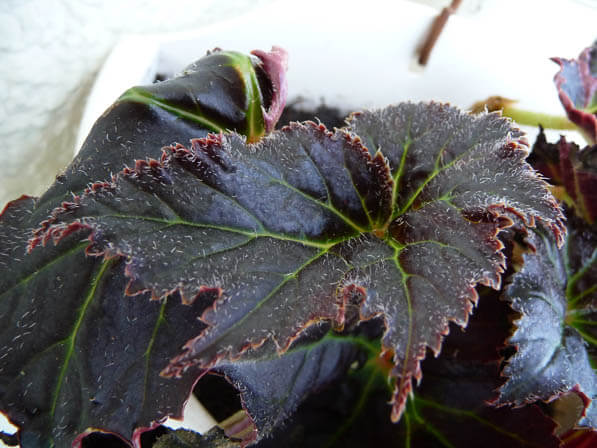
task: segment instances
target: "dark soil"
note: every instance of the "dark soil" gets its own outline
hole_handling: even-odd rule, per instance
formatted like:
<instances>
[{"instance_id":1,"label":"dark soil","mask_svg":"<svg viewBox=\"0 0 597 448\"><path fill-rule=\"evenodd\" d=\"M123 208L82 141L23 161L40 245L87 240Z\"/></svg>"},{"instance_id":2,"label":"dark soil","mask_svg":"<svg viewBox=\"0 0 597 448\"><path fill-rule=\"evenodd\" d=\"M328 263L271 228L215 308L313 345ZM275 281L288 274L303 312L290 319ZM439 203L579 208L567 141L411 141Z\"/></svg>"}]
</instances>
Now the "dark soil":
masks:
<instances>
[{"instance_id":1,"label":"dark soil","mask_svg":"<svg viewBox=\"0 0 597 448\"><path fill-rule=\"evenodd\" d=\"M278 122L278 128L279 128L293 121L298 121L300 122L309 120L323 123L327 128L331 130L335 127L341 127L345 126L346 115L337 108L328 106L323 103L313 110L304 110L300 108L300 100L299 100L287 105L282 114Z\"/></svg>"}]
</instances>

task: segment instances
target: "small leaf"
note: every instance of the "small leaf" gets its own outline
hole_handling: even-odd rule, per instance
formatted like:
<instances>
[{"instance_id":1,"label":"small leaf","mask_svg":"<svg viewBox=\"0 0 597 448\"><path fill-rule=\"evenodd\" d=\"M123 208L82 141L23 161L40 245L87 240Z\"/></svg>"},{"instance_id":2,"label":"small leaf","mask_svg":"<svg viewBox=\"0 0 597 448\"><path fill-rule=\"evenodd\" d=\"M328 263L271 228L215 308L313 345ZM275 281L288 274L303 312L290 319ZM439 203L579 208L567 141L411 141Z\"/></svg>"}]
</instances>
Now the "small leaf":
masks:
<instances>
[{"instance_id":1,"label":"small leaf","mask_svg":"<svg viewBox=\"0 0 597 448\"><path fill-rule=\"evenodd\" d=\"M593 400L597 397L597 377L592 369L583 337L590 342L594 342L588 334L583 333L584 325L595 325L590 316L596 298L594 285L597 272L595 243L597 239L578 218L572 217L569 224L569 234L564 248L560 250L545 230L540 227L530 232L527 241L534 253L524 253L524 266L512 277L512 281L505 291L505 297L522 316L516 323L518 328L509 342L517 348L517 352L509 361L503 372L509 379L501 389L497 404L510 403L518 405L539 400L549 401L574 388ZM588 408L581 424L594 427L597 423L597 409L593 401Z\"/></svg>"},{"instance_id":2,"label":"small leaf","mask_svg":"<svg viewBox=\"0 0 597 448\"><path fill-rule=\"evenodd\" d=\"M211 369L226 360L284 353L306 327L325 320L339 328L381 316L386 326L382 347L396 364L390 375L397 378L392 418L399 419L414 379L421 379L420 363L428 346L437 354L450 320L464 326L477 297L473 286L478 283L499 287L504 261L497 233L512 222L503 214L514 212L531 225L539 218L560 238L563 230L561 213L545 185L524 161L526 153L520 132L512 128L509 121L492 114L473 116L444 105L433 104L405 104L356 116L350 124L370 150L384 151L373 154L343 131L327 132L323 126L293 124L251 146L235 135L193 140L191 150L177 146L167 149L161 160L138 161L134 169L124 169L111 184L93 187L67 207L57 210L39 234L56 242L76 229L85 228L92 230L90 251L107 257L120 256L127 258L128 294L150 290L155 299L178 290L187 304L206 288L221 288L222 296L200 318L209 327L185 345L185 349L162 374L176 377L193 365Z\"/></svg>"},{"instance_id":3,"label":"small leaf","mask_svg":"<svg viewBox=\"0 0 597 448\"><path fill-rule=\"evenodd\" d=\"M540 173L553 185L563 186L562 173L562 168L560 164L560 144L563 140L557 143L552 143L548 142L542 127L539 127L540 131L532 147L531 152L527 158L527 162Z\"/></svg>"},{"instance_id":4,"label":"small leaf","mask_svg":"<svg viewBox=\"0 0 597 448\"><path fill-rule=\"evenodd\" d=\"M582 52L577 60L571 60L560 58L553 58L554 62L560 64L560 70L556 75L554 79L559 95L560 100L565 109L569 119L578 126L591 144L597 144L597 43Z\"/></svg>"},{"instance_id":5,"label":"small leaf","mask_svg":"<svg viewBox=\"0 0 597 448\"><path fill-rule=\"evenodd\" d=\"M549 178L552 183L563 188L563 191L556 192L566 204L574 208L575 213L592 225L597 219L597 145L587 147L580 149L578 145L568 141L562 136L557 144L547 143L543 133L541 131L533 147L529 162L544 175Z\"/></svg>"},{"instance_id":6,"label":"small leaf","mask_svg":"<svg viewBox=\"0 0 597 448\"><path fill-rule=\"evenodd\" d=\"M284 110L287 97L287 87L286 72L288 68L287 60L288 58L287 52L281 47L273 46L271 52L265 52L261 50L255 50L250 53L257 57L261 60L263 67L255 66L255 70L258 78L259 84L258 86L262 93L261 98L261 105L265 127L265 132L269 133L273 131ZM249 141L257 141L257 135L253 137L248 133L242 133L248 136ZM264 77L265 75L266 79L259 79ZM249 97L250 102L253 99ZM271 85L271 89L267 87Z\"/></svg>"}]
</instances>

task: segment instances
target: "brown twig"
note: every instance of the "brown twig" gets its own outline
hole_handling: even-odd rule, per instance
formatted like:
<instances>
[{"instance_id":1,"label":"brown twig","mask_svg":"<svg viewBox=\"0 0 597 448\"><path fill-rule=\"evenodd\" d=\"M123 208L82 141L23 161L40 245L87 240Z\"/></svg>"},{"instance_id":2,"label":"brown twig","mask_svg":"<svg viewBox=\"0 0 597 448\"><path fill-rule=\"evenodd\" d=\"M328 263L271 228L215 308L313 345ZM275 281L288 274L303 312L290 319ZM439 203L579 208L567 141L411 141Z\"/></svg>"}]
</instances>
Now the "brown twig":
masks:
<instances>
[{"instance_id":1,"label":"brown twig","mask_svg":"<svg viewBox=\"0 0 597 448\"><path fill-rule=\"evenodd\" d=\"M432 50L438 39L450 16L451 15L456 12L463 0L452 0L451 4L443 9L439 15L434 20L430 30L422 46L419 54L418 63L423 66L427 64Z\"/></svg>"}]
</instances>

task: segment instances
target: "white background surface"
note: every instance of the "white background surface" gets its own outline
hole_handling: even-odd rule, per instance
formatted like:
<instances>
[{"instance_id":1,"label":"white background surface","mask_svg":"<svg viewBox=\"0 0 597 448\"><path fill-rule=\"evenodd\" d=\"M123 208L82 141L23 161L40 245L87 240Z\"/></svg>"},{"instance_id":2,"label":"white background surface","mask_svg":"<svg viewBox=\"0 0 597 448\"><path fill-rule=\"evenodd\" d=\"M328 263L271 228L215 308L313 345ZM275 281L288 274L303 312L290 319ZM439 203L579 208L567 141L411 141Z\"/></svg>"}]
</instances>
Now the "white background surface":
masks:
<instances>
[{"instance_id":1,"label":"white background surface","mask_svg":"<svg viewBox=\"0 0 597 448\"><path fill-rule=\"evenodd\" d=\"M548 57L557 56L574 58L597 37L597 2L589 0L482 0L465 2L463 13L451 18L424 71L412 70L415 52L438 9L410 1L295 0L195 1L53 1L3 1L0 12L0 206L23 193L40 194L72 157L79 122L96 73L111 47L118 46L101 73L90 100L84 130L123 90L139 82L156 68L177 71L215 46L242 51L279 45L290 51L288 80L291 100L298 95L347 108L380 106L406 100L444 100L465 108L478 100L497 94L520 100L520 106L542 112L563 114L552 80L558 67ZM124 36L131 31L149 33L168 31L169 35Z\"/></svg>"},{"instance_id":2,"label":"white background surface","mask_svg":"<svg viewBox=\"0 0 597 448\"><path fill-rule=\"evenodd\" d=\"M57 172L68 164L72 157L72 148L87 94L97 72L116 42L126 34L135 33L141 34L201 29L211 24L237 16L274 0L0 0L0 210L7 200L13 199L24 193L39 195L48 187Z\"/></svg>"}]
</instances>

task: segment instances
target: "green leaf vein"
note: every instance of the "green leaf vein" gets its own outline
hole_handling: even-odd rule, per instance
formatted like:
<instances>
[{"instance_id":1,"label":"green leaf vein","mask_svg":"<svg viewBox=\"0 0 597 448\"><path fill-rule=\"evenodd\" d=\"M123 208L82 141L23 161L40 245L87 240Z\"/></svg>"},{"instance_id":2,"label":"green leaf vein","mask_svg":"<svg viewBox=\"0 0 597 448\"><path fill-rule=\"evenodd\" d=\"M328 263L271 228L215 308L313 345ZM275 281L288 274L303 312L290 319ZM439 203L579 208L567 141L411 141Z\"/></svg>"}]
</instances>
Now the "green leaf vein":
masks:
<instances>
[{"instance_id":1,"label":"green leaf vein","mask_svg":"<svg viewBox=\"0 0 597 448\"><path fill-rule=\"evenodd\" d=\"M134 87L125 92L118 100L118 102L123 102L128 101L135 102L151 106L155 106L171 113L177 116L197 123L206 129L215 132L225 132L225 127L217 123L202 116L169 104L163 100L159 100L150 93L138 87Z\"/></svg>"},{"instance_id":2,"label":"green leaf vein","mask_svg":"<svg viewBox=\"0 0 597 448\"><path fill-rule=\"evenodd\" d=\"M70 361L74 353L76 338L85 316L86 312L96 295L97 289L99 284L109 267L113 264L113 260L104 260L99 267L96 274L91 283L83 303L78 311L78 315L70 335L63 341L66 345L66 349L65 358L60 369L55 387L53 392L52 401L49 414L52 419L54 417L60 393Z\"/></svg>"}]
</instances>

